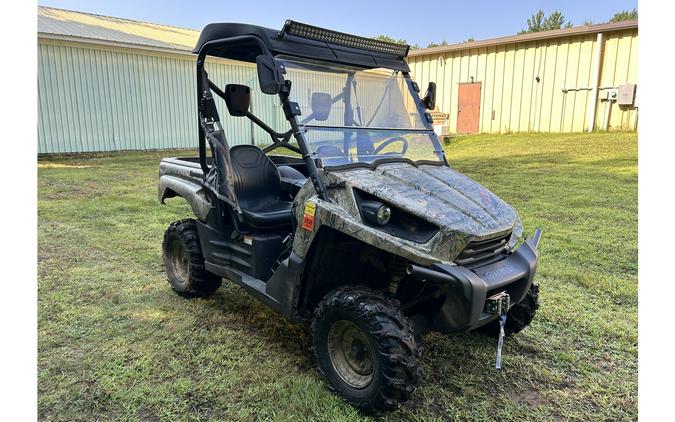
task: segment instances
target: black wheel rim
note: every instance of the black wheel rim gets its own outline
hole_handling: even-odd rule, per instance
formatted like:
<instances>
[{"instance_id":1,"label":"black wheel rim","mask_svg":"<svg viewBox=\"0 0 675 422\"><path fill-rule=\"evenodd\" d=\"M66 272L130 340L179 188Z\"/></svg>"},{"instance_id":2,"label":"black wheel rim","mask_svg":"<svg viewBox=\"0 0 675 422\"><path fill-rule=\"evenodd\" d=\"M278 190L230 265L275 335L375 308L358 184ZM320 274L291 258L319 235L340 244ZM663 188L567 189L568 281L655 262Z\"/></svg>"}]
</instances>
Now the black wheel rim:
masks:
<instances>
[{"instance_id":1,"label":"black wheel rim","mask_svg":"<svg viewBox=\"0 0 675 422\"><path fill-rule=\"evenodd\" d=\"M373 354L366 334L355 324L350 321L342 320L334 322L328 334L328 350L331 363L335 371L343 381L352 387L360 389L368 386L372 380L374 372L373 367Z\"/></svg>"}]
</instances>

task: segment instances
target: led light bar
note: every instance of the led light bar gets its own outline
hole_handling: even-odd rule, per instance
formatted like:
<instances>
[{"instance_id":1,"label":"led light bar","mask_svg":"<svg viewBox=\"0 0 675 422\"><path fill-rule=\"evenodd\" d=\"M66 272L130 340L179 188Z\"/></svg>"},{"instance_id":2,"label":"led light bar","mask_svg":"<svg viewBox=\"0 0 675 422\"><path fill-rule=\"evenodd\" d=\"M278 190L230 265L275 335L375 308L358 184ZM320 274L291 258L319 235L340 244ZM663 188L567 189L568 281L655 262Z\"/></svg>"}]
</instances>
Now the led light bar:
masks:
<instances>
[{"instance_id":1,"label":"led light bar","mask_svg":"<svg viewBox=\"0 0 675 422\"><path fill-rule=\"evenodd\" d=\"M344 33L330 30L290 20L287 20L279 34L282 38L286 34L328 43L393 55L400 57L406 57L409 50L409 45L393 43L373 39Z\"/></svg>"}]
</instances>

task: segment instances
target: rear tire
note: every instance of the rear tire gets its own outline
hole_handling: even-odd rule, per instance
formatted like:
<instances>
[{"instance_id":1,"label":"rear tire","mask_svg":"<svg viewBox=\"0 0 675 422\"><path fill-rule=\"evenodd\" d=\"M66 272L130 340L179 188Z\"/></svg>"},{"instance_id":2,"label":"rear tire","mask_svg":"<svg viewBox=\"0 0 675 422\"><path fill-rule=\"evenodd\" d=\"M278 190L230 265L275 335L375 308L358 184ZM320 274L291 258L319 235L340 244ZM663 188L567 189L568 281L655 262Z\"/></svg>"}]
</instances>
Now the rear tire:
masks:
<instances>
[{"instance_id":1,"label":"rear tire","mask_svg":"<svg viewBox=\"0 0 675 422\"><path fill-rule=\"evenodd\" d=\"M420 361L421 357L420 348L415 338L413 325L402 313L397 301L389 299L366 288L342 288L328 294L316 309L311 327L313 338L313 349L319 370L326 379L330 389L336 392L353 405L364 412L376 414L397 409L412 396L421 375Z\"/></svg>"},{"instance_id":2,"label":"rear tire","mask_svg":"<svg viewBox=\"0 0 675 422\"><path fill-rule=\"evenodd\" d=\"M172 223L165 232L163 243L163 257L167 278L173 290L180 295L186 297L199 297L208 296L220 287L222 280L219 276L207 271L204 266L204 261L195 220L191 219L184 219Z\"/></svg>"},{"instance_id":3,"label":"rear tire","mask_svg":"<svg viewBox=\"0 0 675 422\"><path fill-rule=\"evenodd\" d=\"M528 292L523 300L509 309L504 330L506 335L510 335L518 333L530 324L534 318L539 305L539 286L533 283ZM498 337L500 329L499 321L497 319L475 330L491 337Z\"/></svg>"}]
</instances>

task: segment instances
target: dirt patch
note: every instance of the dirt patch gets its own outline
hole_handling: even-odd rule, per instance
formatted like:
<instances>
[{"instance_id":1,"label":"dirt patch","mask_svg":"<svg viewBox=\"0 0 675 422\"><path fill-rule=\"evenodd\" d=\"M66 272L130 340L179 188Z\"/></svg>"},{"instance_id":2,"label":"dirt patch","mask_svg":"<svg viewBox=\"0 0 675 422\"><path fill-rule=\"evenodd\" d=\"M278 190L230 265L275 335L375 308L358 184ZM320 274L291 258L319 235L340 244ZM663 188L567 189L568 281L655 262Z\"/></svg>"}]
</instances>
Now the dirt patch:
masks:
<instances>
[{"instance_id":1,"label":"dirt patch","mask_svg":"<svg viewBox=\"0 0 675 422\"><path fill-rule=\"evenodd\" d=\"M138 410L136 415L140 421L149 422L161 421L160 420L149 408L143 407Z\"/></svg>"},{"instance_id":2,"label":"dirt patch","mask_svg":"<svg viewBox=\"0 0 675 422\"><path fill-rule=\"evenodd\" d=\"M536 391L532 390L528 390L523 392L517 396L516 401L519 403L525 404L531 407L535 407L546 403L546 400Z\"/></svg>"},{"instance_id":3,"label":"dirt patch","mask_svg":"<svg viewBox=\"0 0 675 422\"><path fill-rule=\"evenodd\" d=\"M90 165L77 165L73 164L53 163L38 163L38 169L64 168L79 169L89 168L93 166Z\"/></svg>"}]
</instances>

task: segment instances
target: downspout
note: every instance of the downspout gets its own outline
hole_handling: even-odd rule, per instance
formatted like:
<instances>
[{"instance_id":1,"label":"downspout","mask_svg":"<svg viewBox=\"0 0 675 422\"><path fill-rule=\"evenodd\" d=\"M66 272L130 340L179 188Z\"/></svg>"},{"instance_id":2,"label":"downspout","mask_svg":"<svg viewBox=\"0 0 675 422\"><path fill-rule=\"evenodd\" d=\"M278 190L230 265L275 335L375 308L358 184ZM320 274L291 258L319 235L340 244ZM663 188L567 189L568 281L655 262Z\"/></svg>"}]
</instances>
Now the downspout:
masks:
<instances>
[{"instance_id":1,"label":"downspout","mask_svg":"<svg viewBox=\"0 0 675 422\"><path fill-rule=\"evenodd\" d=\"M603 34L598 32L596 40L596 48L594 60L594 66L591 89L591 105L588 111L588 132L593 132L595 125L596 112L598 100L598 88L601 71L601 67L603 44Z\"/></svg>"},{"instance_id":2,"label":"downspout","mask_svg":"<svg viewBox=\"0 0 675 422\"><path fill-rule=\"evenodd\" d=\"M610 99L609 98L606 102L606 109L604 126L603 127L604 131L608 131L609 129L609 125L611 116L612 108L614 101Z\"/></svg>"}]
</instances>

